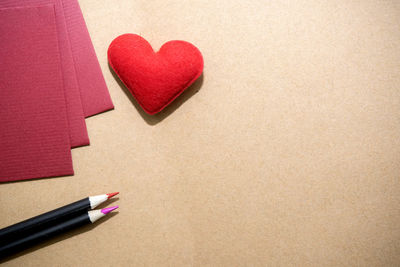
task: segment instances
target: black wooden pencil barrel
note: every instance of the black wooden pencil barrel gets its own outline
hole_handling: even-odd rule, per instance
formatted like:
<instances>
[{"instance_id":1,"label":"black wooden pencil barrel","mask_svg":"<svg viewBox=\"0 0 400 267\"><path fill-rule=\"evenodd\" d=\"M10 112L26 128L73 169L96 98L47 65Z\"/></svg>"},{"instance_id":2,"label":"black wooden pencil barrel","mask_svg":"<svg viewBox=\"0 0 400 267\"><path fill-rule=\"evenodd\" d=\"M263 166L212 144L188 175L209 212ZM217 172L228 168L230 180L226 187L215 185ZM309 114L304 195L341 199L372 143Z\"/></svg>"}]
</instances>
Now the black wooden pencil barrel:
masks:
<instances>
[{"instance_id":1,"label":"black wooden pencil barrel","mask_svg":"<svg viewBox=\"0 0 400 267\"><path fill-rule=\"evenodd\" d=\"M46 228L50 226L61 222L73 217L86 211L90 208L90 202L88 197L83 199L75 202L56 209L37 216L18 223L7 227L0 230L0 245L6 244L16 239L19 239L30 234L41 230Z\"/></svg>"},{"instance_id":2,"label":"black wooden pencil barrel","mask_svg":"<svg viewBox=\"0 0 400 267\"><path fill-rule=\"evenodd\" d=\"M91 222L87 212L76 217L71 218L68 220L61 223L42 230L23 237L20 239L12 241L6 244L0 246L0 258L4 258L13 254L21 251L38 243L46 240L57 235L68 231L86 224L90 224Z\"/></svg>"}]
</instances>

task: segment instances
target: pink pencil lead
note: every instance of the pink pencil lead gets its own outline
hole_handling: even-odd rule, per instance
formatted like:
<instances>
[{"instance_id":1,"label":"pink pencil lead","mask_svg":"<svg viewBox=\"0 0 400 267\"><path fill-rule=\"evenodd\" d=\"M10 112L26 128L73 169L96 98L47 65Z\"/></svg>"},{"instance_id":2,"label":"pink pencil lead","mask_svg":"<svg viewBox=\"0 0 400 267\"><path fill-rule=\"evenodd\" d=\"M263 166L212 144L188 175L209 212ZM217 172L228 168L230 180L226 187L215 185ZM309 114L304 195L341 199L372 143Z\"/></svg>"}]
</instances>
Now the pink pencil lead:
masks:
<instances>
[{"instance_id":1,"label":"pink pencil lead","mask_svg":"<svg viewBox=\"0 0 400 267\"><path fill-rule=\"evenodd\" d=\"M118 206L112 206L114 207L109 207L102 209L101 208L101 212L104 214L107 214L112 211L118 208Z\"/></svg>"}]
</instances>

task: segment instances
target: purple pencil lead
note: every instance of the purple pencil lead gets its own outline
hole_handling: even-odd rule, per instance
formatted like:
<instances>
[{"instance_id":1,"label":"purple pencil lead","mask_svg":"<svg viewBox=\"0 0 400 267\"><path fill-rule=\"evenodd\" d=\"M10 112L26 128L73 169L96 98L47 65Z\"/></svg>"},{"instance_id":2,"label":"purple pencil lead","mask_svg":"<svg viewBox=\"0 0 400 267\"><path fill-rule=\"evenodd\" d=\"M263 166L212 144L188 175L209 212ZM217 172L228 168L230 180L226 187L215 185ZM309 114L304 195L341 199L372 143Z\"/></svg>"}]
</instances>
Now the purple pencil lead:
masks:
<instances>
[{"instance_id":1,"label":"purple pencil lead","mask_svg":"<svg viewBox=\"0 0 400 267\"><path fill-rule=\"evenodd\" d=\"M118 208L118 206L112 206L114 207L109 207L102 209L101 208L101 212L104 214L107 214L112 211Z\"/></svg>"}]
</instances>

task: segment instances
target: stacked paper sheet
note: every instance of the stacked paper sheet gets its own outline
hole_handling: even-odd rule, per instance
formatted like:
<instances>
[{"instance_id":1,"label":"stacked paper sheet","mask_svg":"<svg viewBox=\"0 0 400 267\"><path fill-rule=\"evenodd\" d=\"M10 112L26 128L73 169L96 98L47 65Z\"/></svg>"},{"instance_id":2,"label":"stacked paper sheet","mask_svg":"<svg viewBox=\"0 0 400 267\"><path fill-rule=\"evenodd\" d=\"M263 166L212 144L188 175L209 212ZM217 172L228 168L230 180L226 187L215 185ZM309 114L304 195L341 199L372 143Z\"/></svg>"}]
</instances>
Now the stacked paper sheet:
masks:
<instances>
[{"instance_id":1,"label":"stacked paper sheet","mask_svg":"<svg viewBox=\"0 0 400 267\"><path fill-rule=\"evenodd\" d=\"M77 0L2 0L0 4L0 176L0 182L46 177L69 175L73 174L71 154L70 148L89 144L89 139L84 118L114 108L109 94Z\"/></svg>"}]
</instances>

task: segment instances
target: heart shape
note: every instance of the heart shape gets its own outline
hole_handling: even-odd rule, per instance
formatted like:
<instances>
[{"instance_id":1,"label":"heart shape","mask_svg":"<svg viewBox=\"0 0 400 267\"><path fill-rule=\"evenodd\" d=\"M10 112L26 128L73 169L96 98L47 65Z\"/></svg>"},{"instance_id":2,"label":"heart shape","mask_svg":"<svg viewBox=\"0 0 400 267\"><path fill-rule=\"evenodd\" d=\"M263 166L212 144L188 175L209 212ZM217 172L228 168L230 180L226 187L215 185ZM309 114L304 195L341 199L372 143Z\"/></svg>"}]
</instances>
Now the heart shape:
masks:
<instances>
[{"instance_id":1,"label":"heart shape","mask_svg":"<svg viewBox=\"0 0 400 267\"><path fill-rule=\"evenodd\" d=\"M123 34L113 40L108 49L108 58L110 66L129 90L144 110L149 114L155 114L161 111L188 88L201 74L203 70L203 58L200 51L193 45L185 41L170 41L164 44L157 53L145 39L138 35L134 34Z\"/></svg>"}]
</instances>

